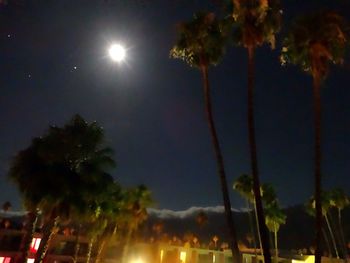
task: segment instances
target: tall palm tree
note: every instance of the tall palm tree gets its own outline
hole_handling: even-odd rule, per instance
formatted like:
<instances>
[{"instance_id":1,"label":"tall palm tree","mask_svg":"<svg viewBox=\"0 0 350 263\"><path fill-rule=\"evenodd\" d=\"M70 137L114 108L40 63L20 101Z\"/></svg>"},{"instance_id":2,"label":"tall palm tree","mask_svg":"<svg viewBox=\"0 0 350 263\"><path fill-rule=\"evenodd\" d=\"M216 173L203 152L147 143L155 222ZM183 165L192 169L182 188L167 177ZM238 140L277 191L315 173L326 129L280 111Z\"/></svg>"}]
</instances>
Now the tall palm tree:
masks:
<instances>
[{"instance_id":1,"label":"tall palm tree","mask_svg":"<svg viewBox=\"0 0 350 263\"><path fill-rule=\"evenodd\" d=\"M211 98L208 72L209 66L218 64L224 54L227 37L225 33L226 28L225 23L217 19L213 13L197 13L191 22L183 23L179 26L178 32L179 36L176 44L171 50L169 55L173 58L178 58L183 60L191 66L199 69L202 75L203 81L203 88L205 103L205 109L207 121L209 128L217 165L217 170L220 181L227 224L229 232L232 253L234 261L241 262L241 258L238 247L237 241L237 237L232 214L231 207L223 158L215 126L212 110Z\"/></svg>"},{"instance_id":2,"label":"tall palm tree","mask_svg":"<svg viewBox=\"0 0 350 263\"><path fill-rule=\"evenodd\" d=\"M246 48L248 56L248 84L247 88L248 94L247 98L248 128L249 147L250 151L251 169L253 180L254 198L255 196L259 225L259 230L261 236L265 263L271 263L271 257L269 249L269 242L268 233L265 222L263 207L261 199L257 152L257 148L255 132L254 107L254 81L255 75L254 71L255 65L255 49L265 43L270 43L273 49L275 45L275 34L280 30L281 22L281 12L280 5L278 0L233 0L233 11L232 16L235 22L234 31L235 42L240 45Z\"/></svg>"},{"instance_id":3,"label":"tall palm tree","mask_svg":"<svg viewBox=\"0 0 350 263\"><path fill-rule=\"evenodd\" d=\"M326 77L328 73L330 64L341 64L343 61L347 39L344 27L344 20L341 16L334 12L326 11L322 11L298 18L293 25L284 42L282 50L281 59L282 64L289 63L296 64L312 76L313 80L314 133L314 193L316 205L315 240L316 246L315 263L321 263L321 251L320 242L322 234L322 230L321 183L321 91L320 89L322 82Z\"/></svg>"},{"instance_id":4,"label":"tall palm tree","mask_svg":"<svg viewBox=\"0 0 350 263\"><path fill-rule=\"evenodd\" d=\"M233 184L233 189L239 193L246 201L247 205L250 228L252 233L254 247L256 250L256 241L255 230L253 226L252 220L250 212L250 203L252 203L253 204L256 223L256 227L258 234L258 238L260 247L260 251L263 256L262 249L262 245L260 233L256 207L253 188L253 181L252 176L250 176L246 174L242 174L241 176L237 178ZM256 251L255 249L255 253L256 255Z\"/></svg>"},{"instance_id":5,"label":"tall palm tree","mask_svg":"<svg viewBox=\"0 0 350 263\"><path fill-rule=\"evenodd\" d=\"M37 254L36 263L42 262L54 233L57 228L60 218L70 218L74 215L82 215L94 201L106 188L109 184L113 182L112 177L105 172L114 166L114 162L111 157L111 150L104 146L104 136L103 131L95 122L90 124L78 115L63 127L50 127L47 133L42 137L34 138L30 146L16 155L11 166L9 175L21 192L25 207L34 213L37 209L41 210L44 219L43 236Z\"/></svg>"}]
</instances>

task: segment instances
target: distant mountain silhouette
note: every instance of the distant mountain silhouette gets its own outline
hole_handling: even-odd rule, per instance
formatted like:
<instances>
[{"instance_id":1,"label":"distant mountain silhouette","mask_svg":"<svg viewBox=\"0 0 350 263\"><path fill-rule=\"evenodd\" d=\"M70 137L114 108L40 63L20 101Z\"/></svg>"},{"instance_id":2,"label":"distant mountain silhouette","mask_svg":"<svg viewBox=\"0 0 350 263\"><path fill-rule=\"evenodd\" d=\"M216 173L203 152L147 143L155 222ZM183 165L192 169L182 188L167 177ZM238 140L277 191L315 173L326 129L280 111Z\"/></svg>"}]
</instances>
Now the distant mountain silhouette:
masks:
<instances>
[{"instance_id":1,"label":"distant mountain silhouette","mask_svg":"<svg viewBox=\"0 0 350 263\"><path fill-rule=\"evenodd\" d=\"M216 234L220 239L219 243L228 239L227 231L223 207L209 207L203 208L197 207L193 207L183 211L177 211L149 209L149 218L142 231L145 236L149 237L160 238L165 235L170 238L174 236L182 238L187 234L191 233L198 237L201 243L209 243L211 238ZM314 236L314 218L307 214L303 205L297 205L285 209L287 217L286 224L280 227L279 236L279 247L282 249L296 249L311 248ZM249 220L248 213L244 211L234 210L234 218L239 239L243 243L248 246L247 234L250 233ZM345 233L346 241L350 242L350 209L343 210L343 228ZM196 217L201 210L207 215L207 225L199 226L196 221ZM338 230L336 211L332 211L331 222L334 227ZM153 231L156 224L162 224L162 230L157 232ZM254 226L255 228L254 214L251 214ZM324 224L325 231L328 233L326 224ZM324 246L327 249L326 243Z\"/></svg>"}]
</instances>

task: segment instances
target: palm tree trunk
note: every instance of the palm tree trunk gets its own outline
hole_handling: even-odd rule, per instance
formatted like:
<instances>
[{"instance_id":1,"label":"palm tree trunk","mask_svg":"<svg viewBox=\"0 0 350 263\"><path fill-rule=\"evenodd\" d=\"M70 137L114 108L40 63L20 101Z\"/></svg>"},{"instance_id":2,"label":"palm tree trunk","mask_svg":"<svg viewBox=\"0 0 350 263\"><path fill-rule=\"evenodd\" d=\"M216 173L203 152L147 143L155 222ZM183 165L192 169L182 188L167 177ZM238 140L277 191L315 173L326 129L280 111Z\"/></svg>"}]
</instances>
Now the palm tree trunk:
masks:
<instances>
[{"instance_id":1,"label":"palm tree trunk","mask_svg":"<svg viewBox=\"0 0 350 263\"><path fill-rule=\"evenodd\" d=\"M330 259L331 257L332 259L332 255L330 243L325 230L324 229L323 227L322 229L322 233L327 246L328 251Z\"/></svg>"},{"instance_id":2,"label":"palm tree trunk","mask_svg":"<svg viewBox=\"0 0 350 263\"><path fill-rule=\"evenodd\" d=\"M43 235L39 248L37 252L37 255L35 260L34 263L43 263L45 257L47 252L50 245L50 243L55 233L55 229L57 228L59 220L59 217L54 218L56 219L50 221L44 228Z\"/></svg>"},{"instance_id":3,"label":"palm tree trunk","mask_svg":"<svg viewBox=\"0 0 350 263\"><path fill-rule=\"evenodd\" d=\"M325 217L329 232L330 232L331 239L336 255L337 259L339 259L339 255L335 239L332 229L332 228L329 221L327 214L326 213Z\"/></svg>"},{"instance_id":4,"label":"palm tree trunk","mask_svg":"<svg viewBox=\"0 0 350 263\"><path fill-rule=\"evenodd\" d=\"M95 261L95 263L100 263L105 254L107 247L108 242L109 244L109 228L110 227L106 226L103 231L103 232L99 241L99 245Z\"/></svg>"},{"instance_id":5,"label":"palm tree trunk","mask_svg":"<svg viewBox=\"0 0 350 263\"><path fill-rule=\"evenodd\" d=\"M255 132L254 109L254 55L255 51L254 47L249 47L248 50L248 113L248 123L249 143L250 151L251 165L253 180L253 187L256 204L259 225L262 244L262 248L264 255L264 259L265 263L271 263L271 257L269 244L268 231L264 220L265 220L261 197L260 190L260 186L258 169L257 150Z\"/></svg>"},{"instance_id":6,"label":"palm tree trunk","mask_svg":"<svg viewBox=\"0 0 350 263\"><path fill-rule=\"evenodd\" d=\"M252 219L250 205L248 199L246 199L247 206L248 210L249 223L253 239L253 241L255 257L257 257L257 250L256 239L255 230L253 225L253 221Z\"/></svg>"},{"instance_id":7,"label":"palm tree trunk","mask_svg":"<svg viewBox=\"0 0 350 263\"><path fill-rule=\"evenodd\" d=\"M261 237L260 233L260 229L259 224L257 211L255 199L254 201L254 208L255 214L256 224L258 235L259 242L260 248L260 252L262 257L263 255L263 251Z\"/></svg>"},{"instance_id":8,"label":"palm tree trunk","mask_svg":"<svg viewBox=\"0 0 350 263\"><path fill-rule=\"evenodd\" d=\"M133 230L133 227L130 226L127 233L126 238L125 244L123 249L122 258L122 263L126 263L127 261L127 255L128 257L130 243Z\"/></svg>"},{"instance_id":9,"label":"palm tree trunk","mask_svg":"<svg viewBox=\"0 0 350 263\"><path fill-rule=\"evenodd\" d=\"M95 239L96 238L92 237L89 242L87 255L86 259L86 263L90 263L91 256L92 254L92 250L95 240Z\"/></svg>"},{"instance_id":10,"label":"palm tree trunk","mask_svg":"<svg viewBox=\"0 0 350 263\"><path fill-rule=\"evenodd\" d=\"M95 261L95 263L100 263L101 261L102 256L104 253L105 248L106 246L106 242L107 244L106 238L103 238L100 243L97 253Z\"/></svg>"},{"instance_id":11,"label":"palm tree trunk","mask_svg":"<svg viewBox=\"0 0 350 263\"><path fill-rule=\"evenodd\" d=\"M314 169L315 191L315 200L316 216L315 233L316 231L315 240L316 247L315 256L315 263L321 263L321 255L322 247L321 249L322 226L322 218L321 195L321 191L322 187L321 182L321 107L320 84L320 77L318 74L314 74L313 79L313 88L314 110L314 130L315 134L314 149Z\"/></svg>"},{"instance_id":12,"label":"palm tree trunk","mask_svg":"<svg viewBox=\"0 0 350 263\"><path fill-rule=\"evenodd\" d=\"M278 261L278 238L277 233L278 233L276 225L276 223L274 223L274 234L275 250L275 262L277 263Z\"/></svg>"},{"instance_id":13,"label":"palm tree trunk","mask_svg":"<svg viewBox=\"0 0 350 263\"><path fill-rule=\"evenodd\" d=\"M343 249L343 253L344 253L343 257L346 263L347 261L348 263L348 257L347 248L345 240L343 228L342 224L341 215L341 209L338 208L338 221L340 237Z\"/></svg>"},{"instance_id":14,"label":"palm tree trunk","mask_svg":"<svg viewBox=\"0 0 350 263\"><path fill-rule=\"evenodd\" d=\"M332 229L334 236L335 243L337 247L339 255L339 258L343 258L345 261L346 263L346 256L345 258L346 253L345 244L343 244L341 235L341 231L338 224L338 220L336 223L335 221L331 210L328 214L329 223Z\"/></svg>"},{"instance_id":15,"label":"palm tree trunk","mask_svg":"<svg viewBox=\"0 0 350 263\"><path fill-rule=\"evenodd\" d=\"M119 224L115 223L112 234L113 238L116 234L118 229L118 225Z\"/></svg>"},{"instance_id":16,"label":"palm tree trunk","mask_svg":"<svg viewBox=\"0 0 350 263\"><path fill-rule=\"evenodd\" d=\"M79 224L77 233L76 238L75 248L73 260L73 263L76 263L78 258L80 248L79 237L81 228L81 224Z\"/></svg>"},{"instance_id":17,"label":"palm tree trunk","mask_svg":"<svg viewBox=\"0 0 350 263\"><path fill-rule=\"evenodd\" d=\"M22 238L20 246L21 256L17 259L16 260L17 263L26 263L29 256L29 251L32 240L33 240L39 215L38 210L36 210L36 211L28 213L28 218L23 237Z\"/></svg>"},{"instance_id":18,"label":"palm tree trunk","mask_svg":"<svg viewBox=\"0 0 350 263\"><path fill-rule=\"evenodd\" d=\"M218 139L213 118L211 102L210 89L208 75L208 66L202 66L201 69L203 79L203 83L205 103L205 108L207 120L210 132L216 160L218 172L218 175L220 180L224 206L225 210L226 219L229 232L230 241L230 245L234 263L241 263L242 259L238 248L237 237L232 214L230 200L228 192L227 181L225 172L224 167L224 163Z\"/></svg>"},{"instance_id":19,"label":"palm tree trunk","mask_svg":"<svg viewBox=\"0 0 350 263\"><path fill-rule=\"evenodd\" d=\"M340 228L339 230L338 222L334 222L334 219L332 215L332 211L331 210L328 214L329 223L331 227L334 234L334 238L338 249L339 254L339 258L341 258L346 254L344 248L341 237Z\"/></svg>"}]
</instances>

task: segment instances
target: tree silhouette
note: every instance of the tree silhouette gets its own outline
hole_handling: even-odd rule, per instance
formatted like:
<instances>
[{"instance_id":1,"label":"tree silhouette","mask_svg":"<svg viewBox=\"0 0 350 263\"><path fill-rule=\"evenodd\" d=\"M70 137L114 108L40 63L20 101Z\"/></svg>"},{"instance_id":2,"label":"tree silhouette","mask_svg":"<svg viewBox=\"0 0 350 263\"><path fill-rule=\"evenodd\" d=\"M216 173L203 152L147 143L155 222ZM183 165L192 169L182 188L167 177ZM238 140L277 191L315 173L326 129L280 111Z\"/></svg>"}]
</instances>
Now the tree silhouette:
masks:
<instances>
[{"instance_id":1,"label":"tree silhouette","mask_svg":"<svg viewBox=\"0 0 350 263\"><path fill-rule=\"evenodd\" d=\"M328 73L330 64L342 64L347 40L344 20L341 16L334 12L326 11L321 11L305 16L301 16L296 20L284 41L281 57L282 64L291 63L300 66L302 70L310 74L313 79L314 136L314 185L315 189L314 192L316 212L315 233L316 231L315 240L316 247L315 258L315 263L321 263L321 250L322 224L322 216L321 193L322 190L321 177L321 85Z\"/></svg>"},{"instance_id":2,"label":"tree silhouette","mask_svg":"<svg viewBox=\"0 0 350 263\"><path fill-rule=\"evenodd\" d=\"M229 198L226 175L224 166L224 162L214 122L212 110L211 98L208 72L209 66L218 64L222 57L225 50L225 44L227 41L227 24L217 19L213 13L197 13L191 22L180 24L178 28L178 39L176 45L170 50L170 57L181 59L191 66L199 69L202 75L203 81L203 88L205 103L205 110L217 165L218 174L220 181L227 224L229 232L231 247L233 258L237 263L241 263L241 258L237 242L237 237L232 215L230 198Z\"/></svg>"},{"instance_id":3,"label":"tree silhouette","mask_svg":"<svg viewBox=\"0 0 350 263\"><path fill-rule=\"evenodd\" d=\"M247 106L248 132L251 166L251 170L253 178L253 187L260 234L265 263L271 263L271 258L269 244L268 232L265 223L264 213L260 193L260 183L258 166L257 147L255 132L254 101L255 61L255 49L265 43L270 43L273 49L275 45L275 34L280 30L281 24L281 8L278 0L233 0L233 9L232 16L235 22L233 28L234 42L246 48L248 57L248 83L247 87L248 97Z\"/></svg>"},{"instance_id":4,"label":"tree silhouette","mask_svg":"<svg viewBox=\"0 0 350 263\"><path fill-rule=\"evenodd\" d=\"M39 208L44 219L43 236L36 256L35 263L42 263L51 240L57 228L60 219L66 219L86 213L90 213L90 207L113 180L106 171L114 166L114 162L111 157L112 152L110 148L104 146L104 132L95 122L87 123L81 116L77 115L62 128L51 126L46 134L41 137L34 138L30 146L17 154L12 162L9 175L17 186L22 196L25 207L34 215ZM28 251L28 247L23 247L24 251Z\"/></svg>"}]
</instances>

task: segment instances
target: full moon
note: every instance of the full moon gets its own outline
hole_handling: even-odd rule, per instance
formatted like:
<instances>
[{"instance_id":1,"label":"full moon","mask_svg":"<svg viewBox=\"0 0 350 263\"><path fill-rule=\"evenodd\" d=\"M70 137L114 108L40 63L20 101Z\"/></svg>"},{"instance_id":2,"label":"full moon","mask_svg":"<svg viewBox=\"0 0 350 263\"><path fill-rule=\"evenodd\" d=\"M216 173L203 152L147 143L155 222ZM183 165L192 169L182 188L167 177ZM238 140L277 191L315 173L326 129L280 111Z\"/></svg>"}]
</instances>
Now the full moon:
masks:
<instances>
[{"instance_id":1,"label":"full moon","mask_svg":"<svg viewBox=\"0 0 350 263\"><path fill-rule=\"evenodd\" d=\"M120 62L124 60L126 55L126 52L124 47L119 44L113 44L109 49L109 54L112 60L116 62Z\"/></svg>"}]
</instances>

